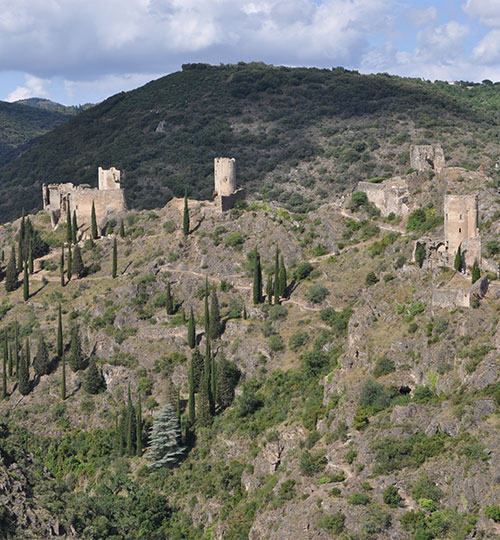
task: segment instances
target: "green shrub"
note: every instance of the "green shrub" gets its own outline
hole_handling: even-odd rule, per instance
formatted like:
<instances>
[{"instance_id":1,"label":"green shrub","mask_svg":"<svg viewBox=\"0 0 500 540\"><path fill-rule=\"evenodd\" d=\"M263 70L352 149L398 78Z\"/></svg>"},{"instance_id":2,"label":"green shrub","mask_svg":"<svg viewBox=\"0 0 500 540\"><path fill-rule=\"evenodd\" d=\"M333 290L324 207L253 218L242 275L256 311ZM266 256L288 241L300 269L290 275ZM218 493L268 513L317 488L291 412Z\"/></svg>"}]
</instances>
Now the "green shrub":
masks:
<instances>
[{"instance_id":1,"label":"green shrub","mask_svg":"<svg viewBox=\"0 0 500 540\"><path fill-rule=\"evenodd\" d=\"M345 460L348 464L352 464L357 456L357 452L352 449L349 449L345 456Z\"/></svg>"},{"instance_id":2,"label":"green shrub","mask_svg":"<svg viewBox=\"0 0 500 540\"><path fill-rule=\"evenodd\" d=\"M293 277L296 281L300 281L308 277L311 272L312 272L313 268L312 264L306 261L304 261L300 263L299 264L293 273Z\"/></svg>"},{"instance_id":3,"label":"green shrub","mask_svg":"<svg viewBox=\"0 0 500 540\"><path fill-rule=\"evenodd\" d=\"M427 473L422 473L419 478L413 487L411 491L412 496L415 501L418 501L422 499L430 500L436 503L442 498L443 494L441 490L435 484Z\"/></svg>"},{"instance_id":4,"label":"green shrub","mask_svg":"<svg viewBox=\"0 0 500 540\"><path fill-rule=\"evenodd\" d=\"M365 280L365 284L368 288L369 287L375 284L379 281L376 275L373 271L370 271L366 276Z\"/></svg>"},{"instance_id":5,"label":"green shrub","mask_svg":"<svg viewBox=\"0 0 500 540\"><path fill-rule=\"evenodd\" d=\"M270 321L274 321L286 319L288 315L288 310L286 306L280 305L275 305L270 308L270 309L268 313L268 318Z\"/></svg>"},{"instance_id":6,"label":"green shrub","mask_svg":"<svg viewBox=\"0 0 500 540\"><path fill-rule=\"evenodd\" d=\"M243 235L237 232L227 235L224 239L224 243L226 247L232 247L238 251L240 251L245 241L245 239Z\"/></svg>"},{"instance_id":7,"label":"green shrub","mask_svg":"<svg viewBox=\"0 0 500 540\"><path fill-rule=\"evenodd\" d=\"M309 339L309 335L305 332L297 332L290 337L289 341L289 345L290 349L294 352L296 352L305 345L306 345Z\"/></svg>"},{"instance_id":8,"label":"green shrub","mask_svg":"<svg viewBox=\"0 0 500 540\"><path fill-rule=\"evenodd\" d=\"M294 479L289 479L283 482L279 488L276 501L277 504L282 504L287 501L293 499L296 495L295 485L296 483Z\"/></svg>"},{"instance_id":9,"label":"green shrub","mask_svg":"<svg viewBox=\"0 0 500 540\"><path fill-rule=\"evenodd\" d=\"M350 308L345 308L341 311L337 311L332 308L327 308L320 311L320 318L325 322L331 327L334 334L337 337L345 336L347 332L349 320L353 312Z\"/></svg>"},{"instance_id":10,"label":"green shrub","mask_svg":"<svg viewBox=\"0 0 500 540\"><path fill-rule=\"evenodd\" d=\"M324 450L312 453L308 451L305 452L301 455L299 465L300 472L306 476L310 477L324 470L327 462Z\"/></svg>"},{"instance_id":11,"label":"green shrub","mask_svg":"<svg viewBox=\"0 0 500 540\"><path fill-rule=\"evenodd\" d=\"M318 524L320 528L324 529L327 533L331 534L338 535L342 533L344 529L345 517L341 512L332 514L324 515L319 519Z\"/></svg>"},{"instance_id":12,"label":"green shrub","mask_svg":"<svg viewBox=\"0 0 500 540\"><path fill-rule=\"evenodd\" d=\"M488 255L489 256L491 257L500 253L500 245L498 241L496 240L492 240L488 242L486 246Z\"/></svg>"},{"instance_id":13,"label":"green shrub","mask_svg":"<svg viewBox=\"0 0 500 540\"><path fill-rule=\"evenodd\" d=\"M354 211L355 211L367 205L368 203L368 198L366 193L362 191L356 191L352 193L351 200L349 204L349 208Z\"/></svg>"},{"instance_id":14,"label":"green shrub","mask_svg":"<svg viewBox=\"0 0 500 540\"><path fill-rule=\"evenodd\" d=\"M426 385L427 386L417 386L413 391L413 399L415 402L423 404L428 403L433 400L436 396L430 387Z\"/></svg>"},{"instance_id":15,"label":"green shrub","mask_svg":"<svg viewBox=\"0 0 500 540\"><path fill-rule=\"evenodd\" d=\"M378 359L375 367L373 371L373 374L376 378L387 375L395 371L395 365L394 361L384 356Z\"/></svg>"},{"instance_id":16,"label":"green shrub","mask_svg":"<svg viewBox=\"0 0 500 540\"><path fill-rule=\"evenodd\" d=\"M365 506L370 502L370 498L367 494L359 492L354 492L349 496L348 501L350 504L355 505L361 505Z\"/></svg>"},{"instance_id":17,"label":"green shrub","mask_svg":"<svg viewBox=\"0 0 500 540\"><path fill-rule=\"evenodd\" d=\"M321 284L314 284L310 286L306 292L305 296L307 300L315 304L318 304L324 301L327 296L328 296L329 292L327 288Z\"/></svg>"},{"instance_id":18,"label":"green shrub","mask_svg":"<svg viewBox=\"0 0 500 540\"><path fill-rule=\"evenodd\" d=\"M389 485L382 491L383 499L384 503L392 508L396 508L400 506L403 500L399 493L398 489L394 485Z\"/></svg>"},{"instance_id":19,"label":"green shrub","mask_svg":"<svg viewBox=\"0 0 500 540\"><path fill-rule=\"evenodd\" d=\"M268 343L271 350L271 351L276 352L284 350L285 346L282 337L278 334L274 334L269 337L269 339Z\"/></svg>"},{"instance_id":20,"label":"green shrub","mask_svg":"<svg viewBox=\"0 0 500 540\"><path fill-rule=\"evenodd\" d=\"M496 505L490 505L485 508L485 516L490 519L498 523L500 523L500 506Z\"/></svg>"}]
</instances>

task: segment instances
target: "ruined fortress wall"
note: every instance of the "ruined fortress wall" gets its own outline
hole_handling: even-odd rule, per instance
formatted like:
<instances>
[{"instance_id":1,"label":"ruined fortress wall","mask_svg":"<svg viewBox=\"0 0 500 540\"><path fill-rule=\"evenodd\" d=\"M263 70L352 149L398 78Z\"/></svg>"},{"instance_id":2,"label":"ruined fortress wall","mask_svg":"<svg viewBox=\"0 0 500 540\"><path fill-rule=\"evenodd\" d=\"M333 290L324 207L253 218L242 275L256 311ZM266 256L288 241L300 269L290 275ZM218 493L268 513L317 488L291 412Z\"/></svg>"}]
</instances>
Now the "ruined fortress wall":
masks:
<instances>
[{"instance_id":1,"label":"ruined fortress wall","mask_svg":"<svg viewBox=\"0 0 500 540\"><path fill-rule=\"evenodd\" d=\"M106 170L100 167L98 169L98 189L103 190L120 189L120 170L117 170L114 166Z\"/></svg>"},{"instance_id":2,"label":"ruined fortress wall","mask_svg":"<svg viewBox=\"0 0 500 540\"><path fill-rule=\"evenodd\" d=\"M239 188L234 192L227 196L219 196L215 199L218 206L220 212L224 212L232 209L237 201L245 199L245 188Z\"/></svg>"},{"instance_id":3,"label":"ruined fortress wall","mask_svg":"<svg viewBox=\"0 0 500 540\"><path fill-rule=\"evenodd\" d=\"M445 167L445 160L444 153L440 145L412 145L410 148L410 167L419 171L432 170L439 172L443 168Z\"/></svg>"},{"instance_id":4,"label":"ruined fortress wall","mask_svg":"<svg viewBox=\"0 0 500 540\"><path fill-rule=\"evenodd\" d=\"M469 239L479 237L478 224L478 203L477 196L473 195L446 195L444 199L444 220L445 240L448 246L448 251L452 257L457 251L459 246ZM471 243L470 250L475 249ZM480 246L479 248L479 259L480 257Z\"/></svg>"},{"instance_id":5,"label":"ruined fortress wall","mask_svg":"<svg viewBox=\"0 0 500 540\"><path fill-rule=\"evenodd\" d=\"M83 190L76 190L72 192L70 198L71 208L75 210L79 223L90 223L91 217L92 203L94 203L98 226L102 227L110 217L117 215L125 211L126 208L123 190L110 189L106 190L85 189Z\"/></svg>"},{"instance_id":6,"label":"ruined fortress wall","mask_svg":"<svg viewBox=\"0 0 500 540\"><path fill-rule=\"evenodd\" d=\"M218 157L214 159L214 176L215 190L219 196L229 196L237 190L236 183L236 166L234 158L228 158Z\"/></svg>"},{"instance_id":7,"label":"ruined fortress wall","mask_svg":"<svg viewBox=\"0 0 500 540\"><path fill-rule=\"evenodd\" d=\"M461 251L463 255L465 269L473 265L476 260L479 265L483 264L482 263L481 244L481 240L480 235L476 237L467 239L462 242Z\"/></svg>"},{"instance_id":8,"label":"ruined fortress wall","mask_svg":"<svg viewBox=\"0 0 500 540\"><path fill-rule=\"evenodd\" d=\"M368 200L374 204L381 212L382 216L386 217L392 213L398 216L404 216L408 214L410 210L409 201L409 195L408 191L405 187L392 184L388 181L378 184L367 182L359 182L357 189L366 193Z\"/></svg>"},{"instance_id":9,"label":"ruined fortress wall","mask_svg":"<svg viewBox=\"0 0 500 540\"><path fill-rule=\"evenodd\" d=\"M432 293L432 305L435 307L440 307L449 309L453 309L457 307L462 307L471 308L471 293L469 290L458 288L449 289L447 288L442 289L434 289Z\"/></svg>"}]
</instances>

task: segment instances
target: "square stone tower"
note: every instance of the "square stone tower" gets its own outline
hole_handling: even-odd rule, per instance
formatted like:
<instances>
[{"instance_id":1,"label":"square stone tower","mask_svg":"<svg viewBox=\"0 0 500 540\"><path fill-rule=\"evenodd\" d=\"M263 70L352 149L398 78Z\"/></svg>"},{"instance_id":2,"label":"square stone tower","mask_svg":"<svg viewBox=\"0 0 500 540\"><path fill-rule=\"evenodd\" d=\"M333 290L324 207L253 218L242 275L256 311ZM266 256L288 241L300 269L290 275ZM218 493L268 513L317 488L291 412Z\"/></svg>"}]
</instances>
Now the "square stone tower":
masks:
<instances>
[{"instance_id":1,"label":"square stone tower","mask_svg":"<svg viewBox=\"0 0 500 540\"><path fill-rule=\"evenodd\" d=\"M121 189L120 180L120 170L117 170L114 166L106 170L100 167L98 169L98 190Z\"/></svg>"},{"instance_id":2,"label":"square stone tower","mask_svg":"<svg viewBox=\"0 0 500 540\"><path fill-rule=\"evenodd\" d=\"M476 259L480 264L481 254L481 241L478 226L478 200L477 195L446 195L444 199L444 224L445 240L450 258L454 258L459 246L464 256L466 266L471 266Z\"/></svg>"}]
</instances>

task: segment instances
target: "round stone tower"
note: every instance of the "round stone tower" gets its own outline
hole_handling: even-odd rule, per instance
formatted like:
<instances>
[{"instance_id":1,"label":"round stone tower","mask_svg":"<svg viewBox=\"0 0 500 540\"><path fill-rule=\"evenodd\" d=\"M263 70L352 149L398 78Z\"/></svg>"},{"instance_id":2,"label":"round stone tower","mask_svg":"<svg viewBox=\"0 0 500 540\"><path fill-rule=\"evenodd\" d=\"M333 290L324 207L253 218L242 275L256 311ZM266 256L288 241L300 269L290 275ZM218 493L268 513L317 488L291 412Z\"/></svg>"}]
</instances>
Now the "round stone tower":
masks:
<instances>
[{"instance_id":1,"label":"round stone tower","mask_svg":"<svg viewBox=\"0 0 500 540\"><path fill-rule=\"evenodd\" d=\"M218 158L214 158L214 180L215 184L214 188L218 196L229 196L237 190L236 183L236 167L234 158L216 157Z\"/></svg>"}]
</instances>

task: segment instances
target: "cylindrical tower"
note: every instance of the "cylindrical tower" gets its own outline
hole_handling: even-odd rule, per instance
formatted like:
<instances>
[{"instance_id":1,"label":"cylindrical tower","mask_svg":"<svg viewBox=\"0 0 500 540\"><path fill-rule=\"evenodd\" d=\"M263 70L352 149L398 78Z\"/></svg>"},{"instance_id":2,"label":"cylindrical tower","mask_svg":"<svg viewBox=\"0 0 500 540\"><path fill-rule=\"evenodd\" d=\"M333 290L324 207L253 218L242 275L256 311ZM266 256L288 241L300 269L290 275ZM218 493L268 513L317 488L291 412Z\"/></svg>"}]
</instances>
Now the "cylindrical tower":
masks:
<instances>
[{"instance_id":1,"label":"cylindrical tower","mask_svg":"<svg viewBox=\"0 0 500 540\"><path fill-rule=\"evenodd\" d=\"M218 196L228 196L235 192L237 188L236 185L236 170L235 159L233 158L216 157L214 160L214 187Z\"/></svg>"},{"instance_id":2,"label":"cylindrical tower","mask_svg":"<svg viewBox=\"0 0 500 540\"><path fill-rule=\"evenodd\" d=\"M452 255L456 253L460 244L465 241L479 236L478 225L478 200L476 195L446 195L444 199L444 220L445 240L448 246L448 250Z\"/></svg>"}]
</instances>

